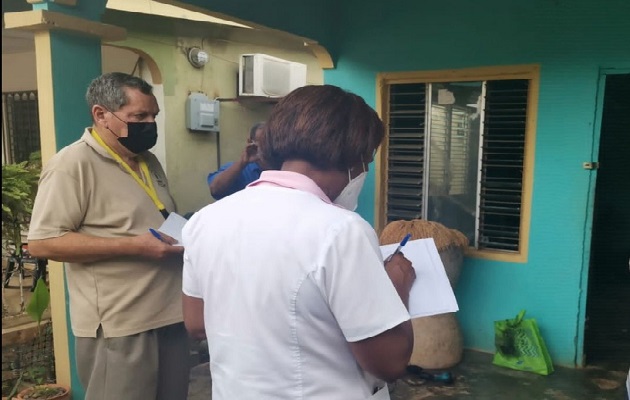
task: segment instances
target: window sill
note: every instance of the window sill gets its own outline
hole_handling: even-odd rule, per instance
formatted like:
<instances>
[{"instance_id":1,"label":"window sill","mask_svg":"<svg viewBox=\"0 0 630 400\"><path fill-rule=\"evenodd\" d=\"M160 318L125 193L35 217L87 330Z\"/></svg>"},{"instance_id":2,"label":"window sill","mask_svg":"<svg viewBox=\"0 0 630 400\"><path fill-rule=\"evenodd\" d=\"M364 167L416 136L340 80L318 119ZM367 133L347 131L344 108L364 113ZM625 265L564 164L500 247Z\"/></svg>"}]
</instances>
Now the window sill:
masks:
<instances>
[{"instance_id":1,"label":"window sill","mask_svg":"<svg viewBox=\"0 0 630 400\"><path fill-rule=\"evenodd\" d=\"M274 104L280 101L283 97L276 97L254 96L240 96L232 98L217 98L216 100L220 102L228 102L249 103L267 103Z\"/></svg>"},{"instance_id":2,"label":"window sill","mask_svg":"<svg viewBox=\"0 0 630 400\"><path fill-rule=\"evenodd\" d=\"M517 263L527 263L527 254L524 252L512 252L493 250L486 250L488 249L480 250L470 247L465 250L465 256L468 257L489 260L504 262Z\"/></svg>"}]
</instances>

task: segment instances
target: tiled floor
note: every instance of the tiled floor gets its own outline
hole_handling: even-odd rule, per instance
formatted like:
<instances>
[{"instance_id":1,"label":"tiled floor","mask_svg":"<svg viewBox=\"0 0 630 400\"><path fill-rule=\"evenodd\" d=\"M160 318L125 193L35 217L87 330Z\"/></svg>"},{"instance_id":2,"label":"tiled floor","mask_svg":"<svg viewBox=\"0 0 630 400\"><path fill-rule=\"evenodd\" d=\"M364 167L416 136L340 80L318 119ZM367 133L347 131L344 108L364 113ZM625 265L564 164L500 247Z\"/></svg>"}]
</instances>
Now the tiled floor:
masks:
<instances>
[{"instance_id":1,"label":"tiled floor","mask_svg":"<svg viewBox=\"0 0 630 400\"><path fill-rule=\"evenodd\" d=\"M571 369L557 367L555 372L548 376L544 376L501 368L492 365L492 355L473 351L466 351L462 362L450 371L455 375L455 382L451 385L434 384L411 378L402 379L395 383L391 396L392 400L416 400L427 399L438 400L451 399L484 400L619 400L626 399L625 381L630 367L630 361L622 365L612 365L604 367L590 367L582 369ZM211 399L211 383L208 363L197 365L192 369L188 400L204 400Z\"/></svg>"}]
</instances>

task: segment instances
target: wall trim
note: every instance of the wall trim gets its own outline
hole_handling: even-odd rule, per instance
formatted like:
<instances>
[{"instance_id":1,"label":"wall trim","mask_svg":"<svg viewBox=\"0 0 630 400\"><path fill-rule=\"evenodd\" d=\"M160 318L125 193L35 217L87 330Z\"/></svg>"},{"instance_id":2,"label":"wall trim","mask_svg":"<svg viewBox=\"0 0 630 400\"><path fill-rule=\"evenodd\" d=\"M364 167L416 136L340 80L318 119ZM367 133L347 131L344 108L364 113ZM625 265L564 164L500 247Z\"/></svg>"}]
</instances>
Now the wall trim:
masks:
<instances>
[{"instance_id":1,"label":"wall trim","mask_svg":"<svg viewBox=\"0 0 630 400\"><path fill-rule=\"evenodd\" d=\"M310 41L305 41L304 44L315 56L319 62L321 69L334 69L335 67L332 57L326 48L320 44L316 42Z\"/></svg>"},{"instance_id":2,"label":"wall trim","mask_svg":"<svg viewBox=\"0 0 630 400\"><path fill-rule=\"evenodd\" d=\"M539 74L540 68L540 64L526 64L522 65L515 65L480 67L457 69L451 69L424 71L413 71L393 72L379 73L377 77L377 81L389 84L405 83L424 82L428 83L448 80L467 81L485 80L506 79L532 79L534 75Z\"/></svg>"},{"instance_id":3,"label":"wall trim","mask_svg":"<svg viewBox=\"0 0 630 400\"><path fill-rule=\"evenodd\" d=\"M13 29L17 28L34 31L49 30L63 30L86 35L99 37L105 40L112 41L123 40L126 36L126 29L112 25L105 24L56 12L45 10L31 10L33 11L13 12L4 13L5 29Z\"/></svg>"},{"instance_id":4,"label":"wall trim","mask_svg":"<svg viewBox=\"0 0 630 400\"><path fill-rule=\"evenodd\" d=\"M76 6L77 0L54 0L53 2L56 4L68 6ZM25 0L30 4L41 4L47 2L44 0Z\"/></svg>"}]
</instances>

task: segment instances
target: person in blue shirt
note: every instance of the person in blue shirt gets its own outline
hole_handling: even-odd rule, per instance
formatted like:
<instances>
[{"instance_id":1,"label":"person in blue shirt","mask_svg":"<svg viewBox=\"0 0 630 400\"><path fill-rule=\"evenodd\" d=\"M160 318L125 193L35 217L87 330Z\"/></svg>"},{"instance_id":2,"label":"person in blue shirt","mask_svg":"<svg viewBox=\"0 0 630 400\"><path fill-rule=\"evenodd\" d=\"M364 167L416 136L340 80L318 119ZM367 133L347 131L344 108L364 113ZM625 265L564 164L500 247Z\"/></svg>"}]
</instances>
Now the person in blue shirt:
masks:
<instances>
[{"instance_id":1,"label":"person in blue shirt","mask_svg":"<svg viewBox=\"0 0 630 400\"><path fill-rule=\"evenodd\" d=\"M224 164L216 171L209 174L207 180L212 197L217 200L230 195L245 188L249 184L253 182L259 178L262 171L266 169L264 164L260 158L258 152L258 143L262 138L264 123L256 123L251 127L247 144L238 161Z\"/></svg>"}]
</instances>

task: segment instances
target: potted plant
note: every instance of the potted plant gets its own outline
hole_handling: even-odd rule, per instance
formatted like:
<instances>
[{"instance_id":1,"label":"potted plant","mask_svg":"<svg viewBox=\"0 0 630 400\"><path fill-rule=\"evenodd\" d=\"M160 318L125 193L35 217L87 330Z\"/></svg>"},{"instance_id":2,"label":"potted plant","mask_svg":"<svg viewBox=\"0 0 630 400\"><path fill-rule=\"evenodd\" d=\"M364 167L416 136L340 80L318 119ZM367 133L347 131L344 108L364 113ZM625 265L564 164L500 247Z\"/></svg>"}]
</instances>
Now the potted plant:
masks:
<instances>
[{"instance_id":1,"label":"potted plant","mask_svg":"<svg viewBox=\"0 0 630 400\"><path fill-rule=\"evenodd\" d=\"M17 392L15 399L24 400L30 400L34 399L43 400L65 400L70 399L70 390L67 386L54 383L46 383L47 372L46 368L33 366L25 372L21 374L16 383L12 392L9 396L9 400ZM43 314L50 302L50 294L43 278L39 278L36 285L30 300L26 308L26 312L37 322L37 335L36 340L43 340L43 336L41 332L41 322ZM27 381L35 384L18 392L20 386ZM37 348L42 348L42 346L37 346Z\"/></svg>"},{"instance_id":2,"label":"potted plant","mask_svg":"<svg viewBox=\"0 0 630 400\"><path fill-rule=\"evenodd\" d=\"M15 253L20 257L22 250L22 234L26 230L30 219L33 203L35 196L41 168L41 156L40 152L33 152L29 158L29 160L14 164L8 164L2 165L2 234L4 250Z\"/></svg>"},{"instance_id":3,"label":"potted plant","mask_svg":"<svg viewBox=\"0 0 630 400\"><path fill-rule=\"evenodd\" d=\"M2 165L2 227L3 249L12 257L19 260L23 257L23 233L27 231L41 169L41 152L35 152L30 156L28 161L12 164ZM20 399L61 400L70 398L70 389L62 385L47 383L47 369L39 366L32 366L21 372L8 397L10 399ZM50 294L43 278L38 278L25 312L37 322L37 334L35 340L37 344L45 339L41 332L41 322L43 314L50 302Z\"/></svg>"}]
</instances>

